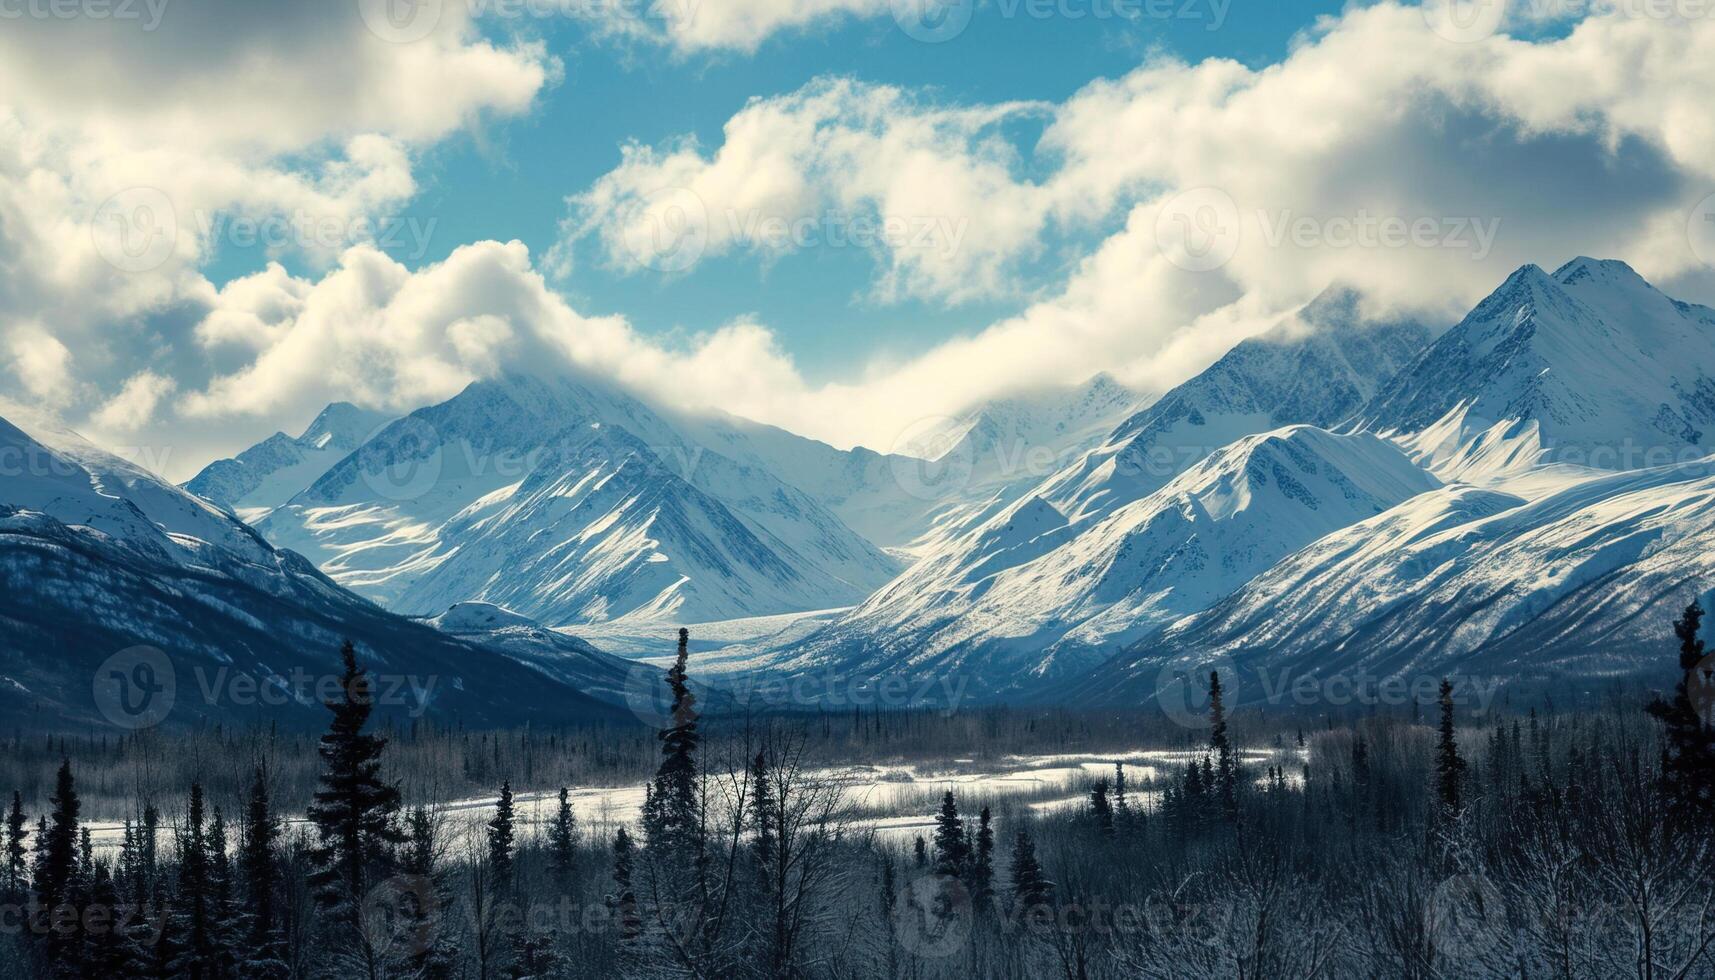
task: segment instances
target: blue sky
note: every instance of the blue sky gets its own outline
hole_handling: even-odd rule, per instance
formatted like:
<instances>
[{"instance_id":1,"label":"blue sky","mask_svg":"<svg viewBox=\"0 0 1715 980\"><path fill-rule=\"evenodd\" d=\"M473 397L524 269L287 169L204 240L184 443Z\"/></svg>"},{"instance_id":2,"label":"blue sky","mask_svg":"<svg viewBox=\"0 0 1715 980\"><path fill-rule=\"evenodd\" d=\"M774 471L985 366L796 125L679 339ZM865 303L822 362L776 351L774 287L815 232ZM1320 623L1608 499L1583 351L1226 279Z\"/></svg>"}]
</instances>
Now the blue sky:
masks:
<instances>
[{"instance_id":1,"label":"blue sky","mask_svg":"<svg viewBox=\"0 0 1715 980\"><path fill-rule=\"evenodd\" d=\"M619 164L622 144L660 145L691 135L706 147L719 147L723 125L752 98L791 93L820 76L839 75L920 90L933 100L970 105L1018 100L1061 103L1095 78L1123 76L1152 53L1194 61L1218 56L1258 67L1283 57L1294 37L1339 3L1250 0L1161 0L1136 19L1116 16L1107 0L1055 0L1085 17L1030 17L1017 4L984 3L956 38L927 44L908 36L891 17L848 19L771 36L754 52L673 53L659 47L595 36L588 25L568 16L488 23L491 35L510 30L541 38L564 63L564 75L525 116L491 123L427 150L417 173L421 190L400 214L435 226L425 254L403 233L384 249L407 264L439 260L459 244L485 239L522 241L539 257L556 241L567 198ZM881 353L914 356L950 335L973 332L1022 306L1022 298L947 304L908 298L882 303L871 295L874 262L860 249L806 249L769 264L745 255L720 256L678 275L610 269L586 246L571 274L554 282L581 310L625 313L644 333L700 332L749 314L770 325L811 381L828 380L854 361ZM1056 243L1031 267L1025 293L1054 287L1073 262L1124 218L1114 214L1106 224ZM216 283L260 269L268 255L227 245L206 268ZM1021 124L1012 133L1025 155L1041 128ZM301 255L283 257L294 271L311 272Z\"/></svg>"}]
</instances>

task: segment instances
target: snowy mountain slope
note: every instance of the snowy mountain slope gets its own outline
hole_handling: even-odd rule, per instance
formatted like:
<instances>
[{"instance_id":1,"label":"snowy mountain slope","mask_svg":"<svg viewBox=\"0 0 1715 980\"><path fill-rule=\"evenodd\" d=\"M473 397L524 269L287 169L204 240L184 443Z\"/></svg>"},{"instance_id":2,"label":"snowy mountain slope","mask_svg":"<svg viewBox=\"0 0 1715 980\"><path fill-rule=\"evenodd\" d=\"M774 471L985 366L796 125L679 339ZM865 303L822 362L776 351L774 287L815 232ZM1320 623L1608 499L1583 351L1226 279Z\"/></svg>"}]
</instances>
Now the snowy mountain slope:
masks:
<instances>
[{"instance_id":1,"label":"snowy mountain slope","mask_svg":"<svg viewBox=\"0 0 1715 980\"><path fill-rule=\"evenodd\" d=\"M991 693L1089 667L1106 651L1215 602L1286 555L1330 532L1347 527L1439 485L1391 443L1366 433L1340 435L1298 425L1241 439L1193 466L1156 492L1086 524L1073 524L1042 497L1032 496L1007 511L1007 521L987 524L958 541L958 546L924 560L861 606L804 643L801 652L775 665L789 671L831 662L855 674L965 672Z\"/></svg>"},{"instance_id":2,"label":"snowy mountain slope","mask_svg":"<svg viewBox=\"0 0 1715 980\"><path fill-rule=\"evenodd\" d=\"M420 410L384 429L260 525L271 540L309 555L335 579L402 612L428 615L466 599L500 603L553 626L628 616L689 621L852 604L892 576L899 566L808 495L761 467L727 457L684 436L680 424L615 388L596 381L515 376L474 384L448 402Z\"/></svg>"},{"instance_id":3,"label":"snowy mountain slope","mask_svg":"<svg viewBox=\"0 0 1715 980\"><path fill-rule=\"evenodd\" d=\"M308 726L326 723L313 686L288 679L325 676L337 669L339 645L350 637L373 672L420 681L427 704L405 699L377 705L384 714L401 716L417 712L478 723L512 724L523 718L563 721L620 717L614 710L491 651L395 616L342 589L296 554L273 549L248 527L176 486L92 447L73 434L41 420L24 419L25 428L0 419L0 455L24 463L0 485L0 713L67 724L109 723L93 699L97 669L109 656L138 645L156 646L174 669L176 700L168 725L247 719ZM279 687L274 703L221 682L239 675Z\"/></svg>"},{"instance_id":4,"label":"snowy mountain slope","mask_svg":"<svg viewBox=\"0 0 1715 980\"><path fill-rule=\"evenodd\" d=\"M1264 694L1257 670L1319 677L1335 673L1439 677L1445 673L1491 675L1508 683L1565 681L1658 672L1672 646L1669 625L1686 603L1707 593L1715 579L1715 471L1707 461L1585 479L1531 501L1492 490L1457 484L1413 499L1393 510L1317 541L1244 586L1226 600L1117 658L1057 694L1084 700L1136 702L1149 699L1165 663L1226 658L1250 701Z\"/></svg>"},{"instance_id":5,"label":"snowy mountain slope","mask_svg":"<svg viewBox=\"0 0 1715 980\"><path fill-rule=\"evenodd\" d=\"M1101 446L1056 474L1037 492L1074 520L1106 511L1147 495L1215 450L1243 436L1295 423L1332 427L1356 411L1430 342L1432 332L1413 320L1364 321L1359 312L1359 298L1349 290L1331 288L1266 333L1241 342L1212 365L1117 426Z\"/></svg>"},{"instance_id":6,"label":"snowy mountain slope","mask_svg":"<svg viewBox=\"0 0 1715 980\"><path fill-rule=\"evenodd\" d=\"M183 486L190 492L225 507L252 523L263 518L267 513L316 481L322 474L389 420L387 416L342 402L329 404L300 436L294 438L279 432L232 458L214 461Z\"/></svg>"},{"instance_id":7,"label":"snowy mountain slope","mask_svg":"<svg viewBox=\"0 0 1715 980\"><path fill-rule=\"evenodd\" d=\"M1141 404L1142 398L1104 374L1079 385L1032 392L987 401L955 417L928 419L884 454L860 446L846 452L772 427L730 417L689 421L695 441L734 459L753 461L816 498L854 529L879 546L915 558L956 527L993 512L1093 445Z\"/></svg>"},{"instance_id":8,"label":"snowy mountain slope","mask_svg":"<svg viewBox=\"0 0 1715 980\"><path fill-rule=\"evenodd\" d=\"M1339 519L1357 520L1434 484L1393 449L1370 438L1348 441L1322 433L1296 432L1281 442L1233 442L1295 420L1331 424L1351 413L1430 338L1427 328L1412 322L1362 323L1352 293L1332 289L1267 334L1244 342L1203 372L1120 424L1102 443L1028 491L963 525L951 524L922 560L851 612L792 649L761 653L789 670L825 662L865 670L913 656L926 668L937 661L986 662L1002 687L1026 676L1075 670L1106 650L1221 596L1266 565L1259 556L1279 557L1308 540L1309 529L1334 530ZM1229 542L1223 536L1263 510L1240 509L1240 518L1205 504L1198 480L1219 481L1217 474L1244 466L1253 452L1258 474L1291 456L1285 475L1308 465L1310 473L1290 479L1368 480L1371 465L1387 488L1345 510L1345 489L1330 491L1341 502L1307 524L1288 520L1273 538L1267 526L1253 548L1244 531ZM1218 461L1209 454L1238 446Z\"/></svg>"},{"instance_id":9,"label":"snowy mountain slope","mask_svg":"<svg viewBox=\"0 0 1715 980\"><path fill-rule=\"evenodd\" d=\"M611 704L626 704L628 679L636 665L630 661L600 651L582 639L542 627L533 620L493 604L481 602L463 602L426 621L441 632L502 653L588 695Z\"/></svg>"},{"instance_id":10,"label":"snowy mountain slope","mask_svg":"<svg viewBox=\"0 0 1715 980\"><path fill-rule=\"evenodd\" d=\"M1522 268L1392 380L1359 414L1363 427L1398 434L1444 477L1493 480L1553 462L1613 470L1655 466L1704 454L1715 435L1715 310L1670 300L1621 262L1578 258L1549 275L1533 264Z\"/></svg>"}]
</instances>

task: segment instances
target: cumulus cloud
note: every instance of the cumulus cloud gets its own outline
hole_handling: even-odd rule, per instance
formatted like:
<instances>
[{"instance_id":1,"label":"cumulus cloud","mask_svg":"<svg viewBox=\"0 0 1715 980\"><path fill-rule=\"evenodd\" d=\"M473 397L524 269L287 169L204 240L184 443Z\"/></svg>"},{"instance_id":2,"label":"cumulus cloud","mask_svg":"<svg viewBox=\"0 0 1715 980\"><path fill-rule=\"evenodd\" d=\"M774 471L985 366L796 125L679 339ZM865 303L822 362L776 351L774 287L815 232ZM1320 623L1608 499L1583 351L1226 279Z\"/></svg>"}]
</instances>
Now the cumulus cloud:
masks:
<instances>
[{"instance_id":1,"label":"cumulus cloud","mask_svg":"<svg viewBox=\"0 0 1715 980\"><path fill-rule=\"evenodd\" d=\"M409 43L392 43L365 21L361 4L236 4L210 0L175 0L171 3L126 5L133 16L11 18L0 36L0 270L0 314L48 330L12 331L7 341L21 389L39 397L51 386L57 408L116 420L113 405L136 405L154 386L138 381L140 368L184 382L272 344L276 327L302 298L279 269L217 289L198 270L233 234L234 221L285 229L260 245L325 266L417 191L412 158L418 150L488 116L522 113L560 69L539 44L497 44L481 37L461 4L450 4L428 35Z\"/></svg>"},{"instance_id":2,"label":"cumulus cloud","mask_svg":"<svg viewBox=\"0 0 1715 980\"><path fill-rule=\"evenodd\" d=\"M1154 57L1123 77L1093 82L1061 104L946 105L918 93L841 79L749 103L726 124L719 147L683 140L627 148L620 166L572 198L565 238L543 265L562 266L582 242L619 270L666 277L707 255L750 254L767 263L807 243L745 234L747 215L819 222L826 212L965 217L969 226L952 253L875 246L877 294L954 303L1006 293L1015 272L1060 232L1094 232L1100 242L1015 314L907 360L869 363L828 384L807 382L768 325L742 318L669 343L642 333L622 316L581 313L552 289L522 243L475 242L437 264L411 269L364 245L341 251L325 274L297 279L277 266L216 289L198 277L145 279L198 305L183 327L205 361L205 377L179 381L138 437L180 444L176 476L220 446L228 452L339 397L401 412L451 395L470 380L508 370L591 369L689 409L723 409L841 444L888 449L917 422L1013 389L1079 381L1102 369L1159 392L1335 281L1362 289L1375 310L1454 317L1524 261L1550 265L1579 253L1617 256L1691 299L1708 279L1686 236L1693 204L1715 186L1715 128L1704 106L1715 76L1715 21L1666 22L1609 10L1549 39L1524 41L1501 34L1455 43L1431 30L1420 10L1383 3L1321 22L1280 63L1258 68L1218 59L1192 64ZM411 192L387 175L408 175L409 135L344 133L338 160L369 159L351 172L282 173L301 193L384 200ZM18 345L30 331L12 327L7 350L31 353L11 374L46 391L66 382L66 351ZM0 143L0 173L52 172L54 147L31 136ZM1012 120L1046 120L1035 145L1019 146ZM402 159L350 141L370 135L406 149ZM0 209L0 226L56 234L53 222L19 224ZM46 199L73 194L51 177L36 177ZM707 209L704 226L683 224L691 205Z\"/></svg>"},{"instance_id":3,"label":"cumulus cloud","mask_svg":"<svg viewBox=\"0 0 1715 980\"><path fill-rule=\"evenodd\" d=\"M739 251L771 259L792 251L837 243L871 249L885 269L878 288L885 297L918 296L961 302L1005 291L1012 263L1034 251L1047 216L1047 200L1039 188L1014 178L1019 163L1014 145L999 134L1002 123L1047 109L1036 103L1008 103L970 108L933 106L898 88L828 78L787 96L754 100L727 123L719 150L707 154L690 138L664 148L626 146L622 164L569 201L572 213L564 225L566 237L550 260L563 267L576 240L593 236L610 266L624 271L683 269L704 257Z\"/></svg>"},{"instance_id":4,"label":"cumulus cloud","mask_svg":"<svg viewBox=\"0 0 1715 980\"><path fill-rule=\"evenodd\" d=\"M910 0L655 0L645 4L617 3L589 4L570 0L576 9L590 13L599 28L611 35L669 46L681 53L722 50L753 52L767 39L778 33L808 30L844 19L887 16L896 2L903 8Z\"/></svg>"}]
</instances>

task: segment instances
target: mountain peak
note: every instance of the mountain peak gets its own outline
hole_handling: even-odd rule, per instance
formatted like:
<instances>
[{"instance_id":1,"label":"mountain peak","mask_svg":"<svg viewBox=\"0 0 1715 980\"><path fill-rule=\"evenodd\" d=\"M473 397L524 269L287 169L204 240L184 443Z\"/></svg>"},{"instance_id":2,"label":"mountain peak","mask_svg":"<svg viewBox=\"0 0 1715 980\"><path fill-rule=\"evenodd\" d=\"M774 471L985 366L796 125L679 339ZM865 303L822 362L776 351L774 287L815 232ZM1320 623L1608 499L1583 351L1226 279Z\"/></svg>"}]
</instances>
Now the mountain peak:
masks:
<instances>
[{"instance_id":1,"label":"mountain peak","mask_svg":"<svg viewBox=\"0 0 1715 980\"><path fill-rule=\"evenodd\" d=\"M306 448L334 448L348 450L354 448L389 417L383 413L361 408L347 401L337 401L326 406L297 439Z\"/></svg>"},{"instance_id":2,"label":"mountain peak","mask_svg":"<svg viewBox=\"0 0 1715 980\"><path fill-rule=\"evenodd\" d=\"M1580 255L1568 262L1555 271L1552 278L1561 284L1569 286L1583 281L1592 280L1608 284L1640 286L1653 290L1652 286L1628 264L1620 260L1610 259L1597 259Z\"/></svg>"}]
</instances>

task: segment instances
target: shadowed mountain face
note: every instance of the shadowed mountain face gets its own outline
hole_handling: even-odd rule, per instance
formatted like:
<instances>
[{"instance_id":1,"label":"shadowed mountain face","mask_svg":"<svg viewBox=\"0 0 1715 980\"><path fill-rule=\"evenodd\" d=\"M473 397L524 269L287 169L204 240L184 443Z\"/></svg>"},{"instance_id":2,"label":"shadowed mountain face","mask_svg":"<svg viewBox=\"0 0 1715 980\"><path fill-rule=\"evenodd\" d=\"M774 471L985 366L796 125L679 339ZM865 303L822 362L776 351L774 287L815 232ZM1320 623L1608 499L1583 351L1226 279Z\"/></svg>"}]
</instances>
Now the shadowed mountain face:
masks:
<instances>
[{"instance_id":1,"label":"shadowed mountain face","mask_svg":"<svg viewBox=\"0 0 1715 980\"><path fill-rule=\"evenodd\" d=\"M193 496L46 424L30 424L30 431L0 420L0 451L26 464L7 478L0 506L0 713L42 728L250 721L292 727L321 727L327 720L320 702L339 670L339 645L350 638L376 682L377 712L400 720L421 717L486 725L624 720L627 715L571 686L480 645L389 613L334 584L300 556L273 548L251 529Z\"/></svg>"}]
</instances>

